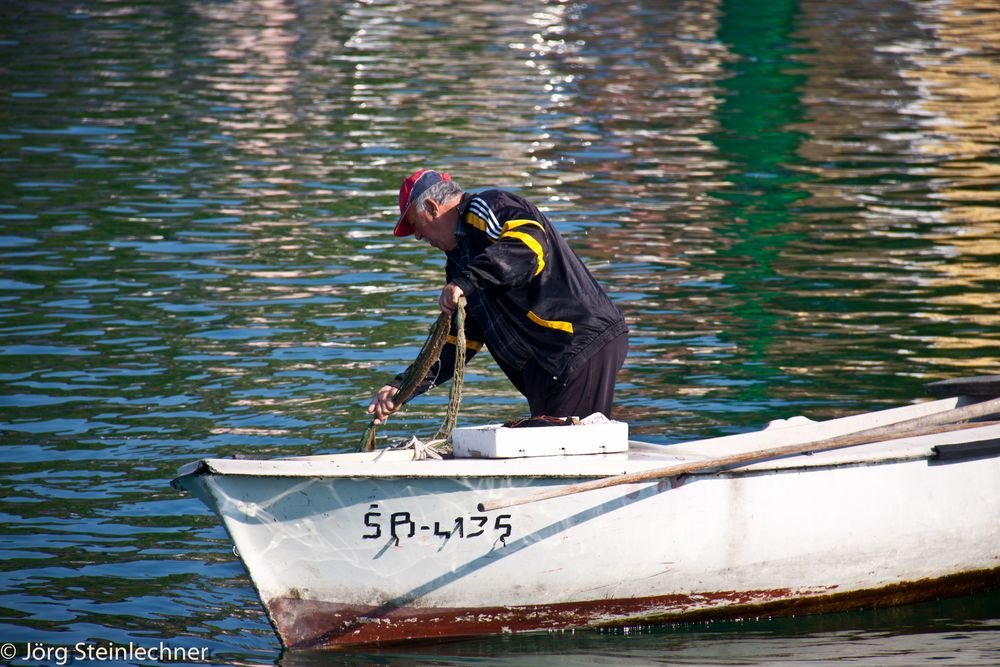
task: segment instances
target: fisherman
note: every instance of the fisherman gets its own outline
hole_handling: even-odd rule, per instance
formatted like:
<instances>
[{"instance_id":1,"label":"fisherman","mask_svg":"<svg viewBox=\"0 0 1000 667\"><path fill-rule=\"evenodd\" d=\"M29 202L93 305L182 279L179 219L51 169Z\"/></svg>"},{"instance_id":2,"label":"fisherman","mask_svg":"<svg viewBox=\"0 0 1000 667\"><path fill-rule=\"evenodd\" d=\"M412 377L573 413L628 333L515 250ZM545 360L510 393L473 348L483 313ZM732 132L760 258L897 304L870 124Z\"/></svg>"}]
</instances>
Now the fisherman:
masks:
<instances>
[{"instance_id":1,"label":"fisherman","mask_svg":"<svg viewBox=\"0 0 1000 667\"><path fill-rule=\"evenodd\" d=\"M467 362L485 343L499 367L528 401L532 417L585 417L598 411L611 418L615 379L628 351L628 330L624 317L559 233L536 207L518 195L497 189L468 194L446 173L420 169L404 180L399 193L400 214L393 233L397 238L412 235L446 253L446 284L439 295L440 310L452 314L463 295L466 299ZM452 378L454 372L456 332L454 326L440 357L415 392L420 394ZM367 410L379 425L396 409L393 400L403 382L404 372L375 393Z\"/></svg>"}]
</instances>

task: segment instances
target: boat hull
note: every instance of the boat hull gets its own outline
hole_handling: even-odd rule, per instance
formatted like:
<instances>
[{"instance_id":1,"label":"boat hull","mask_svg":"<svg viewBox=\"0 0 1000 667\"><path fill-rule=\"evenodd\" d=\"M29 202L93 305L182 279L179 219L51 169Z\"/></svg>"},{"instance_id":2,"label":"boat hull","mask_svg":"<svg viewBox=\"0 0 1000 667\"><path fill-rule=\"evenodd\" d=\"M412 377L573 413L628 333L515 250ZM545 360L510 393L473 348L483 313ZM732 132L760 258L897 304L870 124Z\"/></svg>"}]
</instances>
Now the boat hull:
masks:
<instances>
[{"instance_id":1,"label":"boat hull","mask_svg":"<svg viewBox=\"0 0 1000 667\"><path fill-rule=\"evenodd\" d=\"M281 640L288 648L318 648L500 633L828 611L893 604L977 590L1000 583L1000 457L938 463L927 457L855 464L818 464L705 475L614 487L488 513L476 512L477 503L581 481L586 478L519 475L409 476L398 465L388 477L372 468L370 475L274 475L190 473L179 480L221 515Z\"/></svg>"}]
</instances>

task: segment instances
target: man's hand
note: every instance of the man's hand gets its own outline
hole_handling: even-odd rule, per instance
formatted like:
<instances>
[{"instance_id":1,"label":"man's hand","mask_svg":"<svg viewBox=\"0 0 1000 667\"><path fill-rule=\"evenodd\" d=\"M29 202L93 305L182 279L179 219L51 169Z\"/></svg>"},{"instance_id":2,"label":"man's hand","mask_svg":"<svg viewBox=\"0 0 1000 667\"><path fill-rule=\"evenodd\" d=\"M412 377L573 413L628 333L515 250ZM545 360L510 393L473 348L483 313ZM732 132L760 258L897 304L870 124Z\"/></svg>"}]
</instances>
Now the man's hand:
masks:
<instances>
[{"instance_id":1,"label":"man's hand","mask_svg":"<svg viewBox=\"0 0 1000 667\"><path fill-rule=\"evenodd\" d=\"M396 407L392 399L395 397L399 390L395 387L387 385L379 389L374 395L368 407L367 412L374 415L373 422L377 425L383 424Z\"/></svg>"},{"instance_id":2,"label":"man's hand","mask_svg":"<svg viewBox=\"0 0 1000 667\"><path fill-rule=\"evenodd\" d=\"M448 283L443 289L439 298L439 304L442 311L449 314L453 313L457 307L460 297L464 296L464 291L459 287L452 283Z\"/></svg>"}]
</instances>

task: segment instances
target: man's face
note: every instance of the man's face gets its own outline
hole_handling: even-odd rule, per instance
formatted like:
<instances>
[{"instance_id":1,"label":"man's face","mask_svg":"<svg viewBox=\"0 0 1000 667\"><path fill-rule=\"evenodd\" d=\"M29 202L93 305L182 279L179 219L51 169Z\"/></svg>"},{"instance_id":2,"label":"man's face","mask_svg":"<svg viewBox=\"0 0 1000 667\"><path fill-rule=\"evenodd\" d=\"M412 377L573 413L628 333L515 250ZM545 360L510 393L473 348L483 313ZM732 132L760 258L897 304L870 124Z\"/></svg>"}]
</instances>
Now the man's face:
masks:
<instances>
[{"instance_id":1,"label":"man's face","mask_svg":"<svg viewBox=\"0 0 1000 667\"><path fill-rule=\"evenodd\" d=\"M425 207L412 207L407 214L407 220L414 229L414 235L417 240L426 240L430 245L443 251L449 251L457 247L457 240L455 234L455 216L451 214L454 209L446 211L435 201L428 199Z\"/></svg>"}]
</instances>

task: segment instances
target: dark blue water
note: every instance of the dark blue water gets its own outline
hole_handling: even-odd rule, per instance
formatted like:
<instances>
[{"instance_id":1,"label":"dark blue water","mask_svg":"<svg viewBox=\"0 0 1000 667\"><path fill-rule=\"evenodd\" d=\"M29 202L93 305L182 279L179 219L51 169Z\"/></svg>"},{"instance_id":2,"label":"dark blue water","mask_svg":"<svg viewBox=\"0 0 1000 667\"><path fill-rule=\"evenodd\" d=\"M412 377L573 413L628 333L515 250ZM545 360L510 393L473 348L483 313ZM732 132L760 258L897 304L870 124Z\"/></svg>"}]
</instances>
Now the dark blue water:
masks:
<instances>
[{"instance_id":1,"label":"dark blue water","mask_svg":"<svg viewBox=\"0 0 1000 667\"><path fill-rule=\"evenodd\" d=\"M990 665L1000 663L1000 600L995 592L897 609L818 617L486 639L333 657L283 654L220 525L199 502L167 486L177 467L200 457L302 455L352 448L360 438L369 394L413 359L434 317L443 261L431 248L391 237L399 180L420 165L444 169L469 189L498 185L521 192L541 205L627 314L633 343L618 393L619 413L638 437L665 442L744 431L795 413L821 419L918 401L928 380L1000 372L1000 140L997 136L1000 12L994 3L832 0L407 4L308 0L22 1L0 7L0 639L15 646L14 664L57 664L60 655L22 660L26 648L157 646L207 651L195 664L708 664L817 663ZM522 415L526 406L485 354L470 365L461 422L492 422ZM387 436L434 431L447 399L442 392L417 400L395 420ZM131 657L94 664L160 663Z\"/></svg>"}]
</instances>

